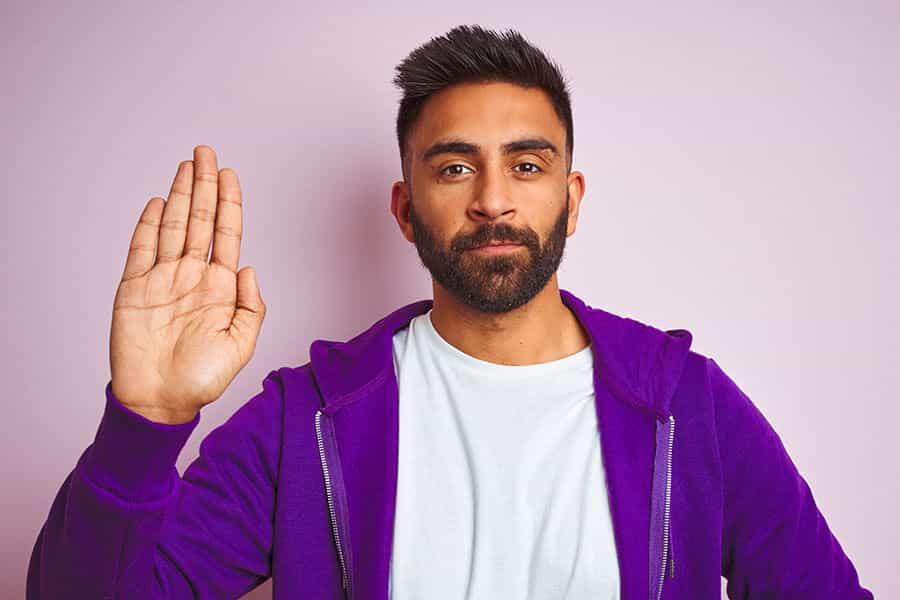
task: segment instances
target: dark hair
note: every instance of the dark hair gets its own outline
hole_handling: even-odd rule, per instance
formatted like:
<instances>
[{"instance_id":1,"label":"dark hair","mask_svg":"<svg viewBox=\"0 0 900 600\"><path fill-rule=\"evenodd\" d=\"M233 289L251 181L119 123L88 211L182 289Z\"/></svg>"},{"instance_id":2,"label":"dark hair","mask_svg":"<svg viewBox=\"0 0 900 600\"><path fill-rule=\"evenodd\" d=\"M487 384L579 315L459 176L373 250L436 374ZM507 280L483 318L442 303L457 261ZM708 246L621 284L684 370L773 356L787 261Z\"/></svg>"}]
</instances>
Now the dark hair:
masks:
<instances>
[{"instance_id":1,"label":"dark hair","mask_svg":"<svg viewBox=\"0 0 900 600\"><path fill-rule=\"evenodd\" d=\"M474 25L460 25L413 50L396 68L397 73L392 82L404 91L397 114L396 129L404 180L407 180L406 143L408 134L426 101L434 94L454 84L473 82L503 81L516 84L526 88L540 88L546 93L566 131L567 170L571 169L573 145L573 123L569 92L560 67L539 49L530 43L518 32L510 29L500 33Z\"/></svg>"}]
</instances>

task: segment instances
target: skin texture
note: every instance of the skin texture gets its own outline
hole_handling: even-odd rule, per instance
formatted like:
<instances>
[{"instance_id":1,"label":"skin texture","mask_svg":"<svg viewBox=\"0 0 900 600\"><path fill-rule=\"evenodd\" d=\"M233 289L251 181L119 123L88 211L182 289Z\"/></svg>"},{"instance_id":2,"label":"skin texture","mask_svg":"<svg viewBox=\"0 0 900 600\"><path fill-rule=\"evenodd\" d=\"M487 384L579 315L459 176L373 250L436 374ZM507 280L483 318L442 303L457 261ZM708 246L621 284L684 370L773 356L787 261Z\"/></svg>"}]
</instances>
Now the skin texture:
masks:
<instances>
[{"instance_id":1,"label":"skin texture","mask_svg":"<svg viewBox=\"0 0 900 600\"><path fill-rule=\"evenodd\" d=\"M195 146L192 159L180 162L167 201L155 196L146 204L132 236L124 270L114 301L110 340L111 390L123 405L152 421L171 424L185 423L193 419L202 406L217 400L253 354L266 311L252 266L238 270L242 227L242 194L236 173L231 169L218 169L216 154L210 146Z\"/></svg>"},{"instance_id":2,"label":"skin texture","mask_svg":"<svg viewBox=\"0 0 900 600\"><path fill-rule=\"evenodd\" d=\"M432 274L434 304L431 319L437 331L445 340L469 355L493 363L515 365L535 364L560 359L587 347L590 338L560 298L556 270L561 260L566 238L574 233L584 189L584 175L578 171L567 172L565 130L545 92L505 82L455 84L428 99L409 134L406 151L408 179L392 185L391 210L405 239L414 244L423 264ZM551 143L559 153L530 148L503 149L507 143L524 139L542 139ZM499 240L522 244L510 252L490 254L472 250L479 245ZM465 141L475 147L458 147L426 157L436 143Z\"/></svg>"}]
</instances>

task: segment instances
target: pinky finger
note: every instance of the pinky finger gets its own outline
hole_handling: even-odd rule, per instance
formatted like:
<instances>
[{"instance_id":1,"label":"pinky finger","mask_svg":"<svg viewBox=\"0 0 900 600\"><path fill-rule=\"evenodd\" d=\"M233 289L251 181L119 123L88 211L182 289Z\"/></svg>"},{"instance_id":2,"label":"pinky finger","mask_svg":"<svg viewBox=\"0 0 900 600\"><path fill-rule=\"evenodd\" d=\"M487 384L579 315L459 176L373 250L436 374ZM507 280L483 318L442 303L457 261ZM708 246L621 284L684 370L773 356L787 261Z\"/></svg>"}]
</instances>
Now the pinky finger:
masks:
<instances>
[{"instance_id":1,"label":"pinky finger","mask_svg":"<svg viewBox=\"0 0 900 600\"><path fill-rule=\"evenodd\" d=\"M165 204L165 200L159 197L153 197L146 205L134 230L131 240L122 279L124 281L141 276L151 269L154 265L158 242L160 224Z\"/></svg>"}]
</instances>

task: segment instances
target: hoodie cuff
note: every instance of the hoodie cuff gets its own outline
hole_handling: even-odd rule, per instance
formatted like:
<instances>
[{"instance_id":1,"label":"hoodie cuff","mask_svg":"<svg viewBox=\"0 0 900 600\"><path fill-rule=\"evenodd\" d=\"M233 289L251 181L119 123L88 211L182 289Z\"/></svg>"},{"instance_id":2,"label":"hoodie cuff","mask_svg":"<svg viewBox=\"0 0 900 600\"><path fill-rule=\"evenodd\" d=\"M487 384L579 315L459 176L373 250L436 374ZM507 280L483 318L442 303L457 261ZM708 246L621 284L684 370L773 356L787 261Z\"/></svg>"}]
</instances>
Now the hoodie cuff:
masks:
<instances>
[{"instance_id":1,"label":"hoodie cuff","mask_svg":"<svg viewBox=\"0 0 900 600\"><path fill-rule=\"evenodd\" d=\"M152 501L167 496L172 490L173 476L178 477L175 463L180 452L199 422L200 412L188 423L174 425L154 422L125 407L113 393L110 380L106 387L106 403L104 413L93 443L83 457L82 467L84 475L94 484L130 501Z\"/></svg>"}]
</instances>

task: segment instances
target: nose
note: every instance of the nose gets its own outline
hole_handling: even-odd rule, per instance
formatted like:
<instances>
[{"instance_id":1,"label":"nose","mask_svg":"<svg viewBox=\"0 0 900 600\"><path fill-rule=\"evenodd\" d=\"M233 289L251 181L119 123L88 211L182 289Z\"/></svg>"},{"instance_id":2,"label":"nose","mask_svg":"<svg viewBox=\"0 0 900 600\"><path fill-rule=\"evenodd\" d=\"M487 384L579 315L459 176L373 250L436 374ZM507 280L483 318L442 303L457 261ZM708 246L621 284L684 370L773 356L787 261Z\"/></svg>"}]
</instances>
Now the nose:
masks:
<instances>
[{"instance_id":1,"label":"nose","mask_svg":"<svg viewBox=\"0 0 900 600\"><path fill-rule=\"evenodd\" d=\"M468 214L471 219L478 222L489 221L507 221L512 220L516 212L514 201L511 195L509 182L503 171L502 167L486 165L479 179L474 192L474 196L468 208Z\"/></svg>"}]
</instances>

